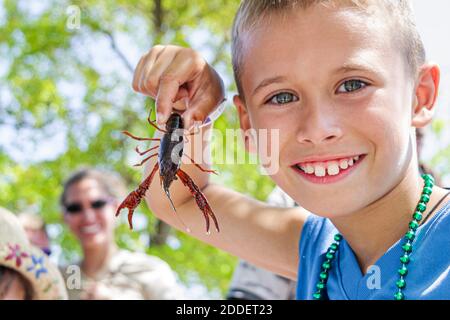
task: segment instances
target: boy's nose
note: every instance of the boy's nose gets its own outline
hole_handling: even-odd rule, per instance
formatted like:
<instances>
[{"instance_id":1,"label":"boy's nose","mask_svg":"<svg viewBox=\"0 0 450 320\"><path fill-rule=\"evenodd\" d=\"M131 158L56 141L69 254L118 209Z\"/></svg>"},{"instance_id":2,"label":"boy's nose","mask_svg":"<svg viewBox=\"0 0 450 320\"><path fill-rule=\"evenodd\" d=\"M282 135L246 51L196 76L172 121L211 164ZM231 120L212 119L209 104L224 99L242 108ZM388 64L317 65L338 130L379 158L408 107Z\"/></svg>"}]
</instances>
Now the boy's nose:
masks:
<instances>
[{"instance_id":1,"label":"boy's nose","mask_svg":"<svg viewBox=\"0 0 450 320\"><path fill-rule=\"evenodd\" d=\"M297 139L300 143L316 145L333 142L337 140L342 136L342 131L337 118L333 114L331 108L322 109L322 110L316 108L315 110L311 111L309 115L300 122L299 128L297 134Z\"/></svg>"}]
</instances>

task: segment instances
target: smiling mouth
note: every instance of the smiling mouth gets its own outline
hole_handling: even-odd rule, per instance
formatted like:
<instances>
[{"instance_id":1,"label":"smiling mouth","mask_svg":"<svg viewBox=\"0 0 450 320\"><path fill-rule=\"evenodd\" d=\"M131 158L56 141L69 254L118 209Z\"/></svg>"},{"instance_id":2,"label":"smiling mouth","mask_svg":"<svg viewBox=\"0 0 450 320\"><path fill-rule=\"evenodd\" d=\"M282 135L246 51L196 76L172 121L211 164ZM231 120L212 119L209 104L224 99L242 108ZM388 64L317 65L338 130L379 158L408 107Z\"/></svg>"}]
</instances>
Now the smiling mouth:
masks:
<instances>
[{"instance_id":1,"label":"smiling mouth","mask_svg":"<svg viewBox=\"0 0 450 320\"><path fill-rule=\"evenodd\" d=\"M95 225L91 225L83 227L80 230L82 234L89 235L95 234L102 230L99 224L93 224Z\"/></svg>"},{"instance_id":2,"label":"smiling mouth","mask_svg":"<svg viewBox=\"0 0 450 320\"><path fill-rule=\"evenodd\" d=\"M341 176L344 173L351 171L351 169L355 167L364 159L365 154L333 160L327 161L298 163L292 167L299 172L304 176L311 179L318 178L329 178Z\"/></svg>"}]
</instances>

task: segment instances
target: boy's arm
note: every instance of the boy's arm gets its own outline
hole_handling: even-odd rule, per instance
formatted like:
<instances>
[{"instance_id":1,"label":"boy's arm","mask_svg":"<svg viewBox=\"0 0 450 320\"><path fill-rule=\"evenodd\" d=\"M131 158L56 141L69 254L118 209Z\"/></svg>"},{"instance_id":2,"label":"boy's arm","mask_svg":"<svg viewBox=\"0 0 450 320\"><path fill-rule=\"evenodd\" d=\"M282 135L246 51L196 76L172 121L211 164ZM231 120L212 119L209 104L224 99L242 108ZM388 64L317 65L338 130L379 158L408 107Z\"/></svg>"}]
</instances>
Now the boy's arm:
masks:
<instances>
[{"instance_id":1,"label":"boy's arm","mask_svg":"<svg viewBox=\"0 0 450 320\"><path fill-rule=\"evenodd\" d=\"M173 182L170 188L171 197L178 213L173 212L168 199L160 185L159 172L157 172L146 195L147 202L156 216L178 229L186 231L184 224L189 228L192 236L247 260L254 264L290 278L296 279L298 262L298 246L301 230L308 214L306 210L299 208L288 209L272 207L226 188L209 182L210 173L202 171L187 160L182 164L181 169L189 175L206 197L218 221L221 231L217 233L212 223L210 235L206 234L205 221L202 213L188 189L178 180ZM186 114L190 119L203 120L223 98L223 87L218 87L217 83L222 84L216 73L190 49L171 47L165 50L157 47L158 54L151 50L148 55L157 56L157 59L143 58L145 62L138 65L135 76L140 82L133 86L136 90L147 95L159 97L162 93L166 94L165 105L161 105L161 98L157 99L157 109L160 114L165 113L170 114L173 104L180 95L198 103L191 103L183 118ZM204 160L205 148L209 148L208 127L201 129L197 135L189 137L189 142L184 146L185 153L193 159L202 159L201 167L208 169L209 158ZM156 163L156 159L152 159L146 166L145 177L147 177ZM154 80L155 74L148 70L156 70L158 79ZM198 92L202 94L201 98L197 97Z\"/></svg>"}]
</instances>

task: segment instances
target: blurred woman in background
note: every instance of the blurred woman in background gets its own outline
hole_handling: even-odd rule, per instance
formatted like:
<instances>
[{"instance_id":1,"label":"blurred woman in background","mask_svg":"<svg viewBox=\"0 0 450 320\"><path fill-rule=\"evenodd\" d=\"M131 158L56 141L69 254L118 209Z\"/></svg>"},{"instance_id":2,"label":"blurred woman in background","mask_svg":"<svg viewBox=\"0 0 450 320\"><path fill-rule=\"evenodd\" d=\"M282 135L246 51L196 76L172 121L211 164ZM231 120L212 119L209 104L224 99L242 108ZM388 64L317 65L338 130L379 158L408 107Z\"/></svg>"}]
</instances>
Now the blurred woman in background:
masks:
<instances>
[{"instance_id":1,"label":"blurred woman in background","mask_svg":"<svg viewBox=\"0 0 450 320\"><path fill-rule=\"evenodd\" d=\"M68 286L69 299L176 299L183 298L182 289L177 283L175 275L167 263L156 257L120 249L116 245L114 237L115 221L115 213L126 192L123 182L118 176L112 173L95 169L84 169L75 173L66 181L61 198L61 203L64 214L64 220L80 242L83 254L82 260L78 265L81 271L81 286L73 288ZM64 276L68 278L71 274L63 270Z\"/></svg>"}]
</instances>

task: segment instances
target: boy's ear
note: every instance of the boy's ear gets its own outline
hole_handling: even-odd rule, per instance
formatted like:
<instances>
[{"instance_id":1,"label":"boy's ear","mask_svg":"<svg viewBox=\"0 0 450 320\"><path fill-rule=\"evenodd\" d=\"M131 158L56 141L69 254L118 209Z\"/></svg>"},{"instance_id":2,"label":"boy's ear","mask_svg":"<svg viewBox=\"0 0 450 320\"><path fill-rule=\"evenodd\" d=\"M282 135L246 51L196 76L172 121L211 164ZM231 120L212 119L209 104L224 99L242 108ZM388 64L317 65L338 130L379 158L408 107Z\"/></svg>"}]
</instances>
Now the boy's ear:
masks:
<instances>
[{"instance_id":1,"label":"boy's ear","mask_svg":"<svg viewBox=\"0 0 450 320\"><path fill-rule=\"evenodd\" d=\"M240 127L243 133L244 144L247 152L252 153L256 153L257 150L256 145L255 137L251 133L253 132L249 116L247 109L243 100L239 95L235 95L233 99L234 104L236 107L238 112L240 123Z\"/></svg>"},{"instance_id":2,"label":"boy's ear","mask_svg":"<svg viewBox=\"0 0 450 320\"><path fill-rule=\"evenodd\" d=\"M418 80L416 86L414 103L412 113L412 126L419 128L425 126L431 122L434 111L435 102L437 98L440 79L440 70L438 66L433 64L426 64L420 68Z\"/></svg>"}]
</instances>

